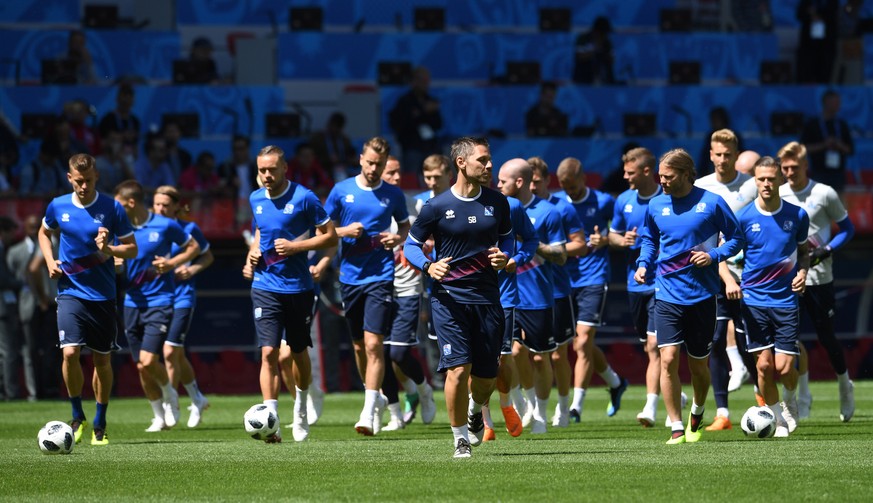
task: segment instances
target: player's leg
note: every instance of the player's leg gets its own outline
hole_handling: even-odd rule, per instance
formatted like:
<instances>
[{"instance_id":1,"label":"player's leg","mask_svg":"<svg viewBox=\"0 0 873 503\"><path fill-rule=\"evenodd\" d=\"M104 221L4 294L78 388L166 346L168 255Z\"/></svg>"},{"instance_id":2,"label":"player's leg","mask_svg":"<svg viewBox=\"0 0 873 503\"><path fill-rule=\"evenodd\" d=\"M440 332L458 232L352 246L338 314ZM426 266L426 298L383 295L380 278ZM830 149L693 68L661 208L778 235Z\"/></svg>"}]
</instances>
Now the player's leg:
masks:
<instances>
[{"instance_id":1,"label":"player's leg","mask_svg":"<svg viewBox=\"0 0 873 503\"><path fill-rule=\"evenodd\" d=\"M114 377L111 362L111 353L119 348L116 342L117 331L116 320L116 305L114 300L88 303L90 321L86 334L86 342L92 353L94 372L92 380L92 386L95 394L96 410L93 424L91 445L107 445L109 440L106 434L107 412Z\"/></svg>"},{"instance_id":2,"label":"player's leg","mask_svg":"<svg viewBox=\"0 0 873 503\"><path fill-rule=\"evenodd\" d=\"M556 427L566 427L569 423L569 394L572 383L572 370L569 363L568 348L572 343L575 333L575 315L573 311L573 304L570 297L555 299L555 305L553 309L553 327L552 332L555 336L555 341L558 346L557 350L551 354L556 387L558 392L558 397L552 424Z\"/></svg>"},{"instance_id":3,"label":"player's leg","mask_svg":"<svg viewBox=\"0 0 873 503\"><path fill-rule=\"evenodd\" d=\"M551 355L557 348L552 332L553 313L551 308L533 310L517 310L517 322L522 329L523 336L521 343L531 356L535 394L533 401L535 406L531 428L531 433L541 434L546 432L546 420L553 379L553 373Z\"/></svg>"},{"instance_id":4,"label":"player's leg","mask_svg":"<svg viewBox=\"0 0 873 503\"><path fill-rule=\"evenodd\" d=\"M292 425L292 433L294 440L298 442L306 440L309 435L308 406L308 396L312 380L312 370L309 349L312 345L311 332L311 325L314 314L315 304L315 298L311 290L303 293L283 294L281 298L283 319L282 320L287 346L290 350L293 362L292 371L295 387L294 419Z\"/></svg>"},{"instance_id":5,"label":"player's leg","mask_svg":"<svg viewBox=\"0 0 873 503\"><path fill-rule=\"evenodd\" d=\"M142 347L140 353L140 362L160 388L165 412L165 421L168 427L174 427L180 417L180 409L178 401L178 393L171 383L165 366L161 360L164 344L172 318L173 310L172 306L164 306L160 307L152 307L141 310L141 322L143 326L143 332Z\"/></svg>"},{"instance_id":6,"label":"player's leg","mask_svg":"<svg viewBox=\"0 0 873 503\"><path fill-rule=\"evenodd\" d=\"M655 422L660 391L660 363L659 352L655 335L654 312L654 291L650 292L628 292L629 306L635 330L639 340L643 344L648 360L646 371L646 402L641 412L637 414L637 421L645 427L652 427Z\"/></svg>"},{"instance_id":7,"label":"player's leg","mask_svg":"<svg viewBox=\"0 0 873 503\"><path fill-rule=\"evenodd\" d=\"M251 297L254 313L254 322L258 345L260 349L261 359L259 374L259 384L264 404L272 410L279 419L278 411L279 379L278 363L282 337L285 333L285 311L286 307L283 303L283 294L252 288ZM266 443L281 443L281 428L265 439Z\"/></svg>"},{"instance_id":8,"label":"player's leg","mask_svg":"<svg viewBox=\"0 0 873 503\"><path fill-rule=\"evenodd\" d=\"M67 296L62 296L57 299L57 306L59 343L62 353L62 360L61 371L67 391L72 411L70 424L74 431L75 442L79 444L87 421L82 405L82 392L84 385L84 376L80 361L81 349L86 343L86 335L90 320L86 302L76 298Z\"/></svg>"},{"instance_id":9,"label":"player's leg","mask_svg":"<svg viewBox=\"0 0 873 503\"><path fill-rule=\"evenodd\" d=\"M683 329L686 335L686 346L688 357L688 367L691 375L693 394L692 404L689 419L689 423L686 429L686 442L697 442L701 436L701 425L706 399L711 383L709 361L716 321L716 298L712 296L686 308L683 323Z\"/></svg>"},{"instance_id":10,"label":"player's leg","mask_svg":"<svg viewBox=\"0 0 873 503\"><path fill-rule=\"evenodd\" d=\"M361 316L364 348L366 357L366 369L364 378L365 392L364 406L359 421L356 425L356 430L365 435L368 434L366 426L367 421L371 425L369 433L373 433L373 424L380 409L388 406L381 394L381 390L385 374L385 354L383 342L383 336L389 332L392 319L393 283L389 281L367 284L360 288L364 290L358 303L363 309Z\"/></svg>"},{"instance_id":11,"label":"player's leg","mask_svg":"<svg viewBox=\"0 0 873 503\"><path fill-rule=\"evenodd\" d=\"M166 418L160 387L150 375L144 366L141 359L144 334L144 324L141 318L141 310L135 308L123 307L123 318L124 330L133 363L136 365L139 380L145 396L149 402L153 415L149 427L144 431L149 432L157 432L167 429Z\"/></svg>"},{"instance_id":12,"label":"player's leg","mask_svg":"<svg viewBox=\"0 0 873 503\"><path fill-rule=\"evenodd\" d=\"M533 370L530 358L530 352L521 342L521 331L519 327L518 320L519 313L516 309L514 336L512 347L512 351L513 359L520 387L523 393L522 398L523 402L517 410L522 419L522 424L524 428L528 427L533 419L534 410L536 406L536 391L534 385L534 381Z\"/></svg>"},{"instance_id":13,"label":"player's leg","mask_svg":"<svg viewBox=\"0 0 873 503\"><path fill-rule=\"evenodd\" d=\"M503 338L505 331L505 313L500 305L473 305L466 307L466 311L470 313L469 326L470 330L465 333L469 357L471 363L470 372L471 377L467 424L471 446L479 445L484 437L484 423L482 411L482 407L487 404L495 387L495 383L498 372L499 358L503 344Z\"/></svg>"},{"instance_id":14,"label":"player's leg","mask_svg":"<svg viewBox=\"0 0 873 503\"><path fill-rule=\"evenodd\" d=\"M519 403L523 405L524 401L519 388L515 360L512 353L513 333L515 329L515 308L505 308L504 313L504 330L501 345L498 372L495 384L499 397L499 405L504 418L507 432L514 437L521 435L523 428L520 416L513 404L512 393L516 394Z\"/></svg>"},{"instance_id":15,"label":"player's leg","mask_svg":"<svg viewBox=\"0 0 873 503\"><path fill-rule=\"evenodd\" d=\"M799 308L778 309L769 309L773 316L773 321L775 329L775 368L777 375L783 386L783 416L787 424L788 432L792 433L796 430L798 413L796 389L797 391L798 375L795 363L798 352L799 320Z\"/></svg>"},{"instance_id":16,"label":"player's leg","mask_svg":"<svg viewBox=\"0 0 873 503\"><path fill-rule=\"evenodd\" d=\"M169 378L175 391L181 382L193 403L188 407L189 412L188 427L195 427L199 425L202 414L209 406L209 402L200 391L193 368L185 353L185 347L186 337L190 329L194 311L191 307L174 309L166 340L163 347L165 364Z\"/></svg>"},{"instance_id":17,"label":"player's leg","mask_svg":"<svg viewBox=\"0 0 873 503\"><path fill-rule=\"evenodd\" d=\"M854 396L854 385L849 376L842 344L836 339L833 319L835 312L835 298L833 282L821 285L815 285L808 287L803 297L811 306L810 312L818 340L827 353L830 364L837 376L840 399L840 419L845 422L849 421L854 414L855 407Z\"/></svg>"},{"instance_id":18,"label":"player's leg","mask_svg":"<svg viewBox=\"0 0 873 503\"><path fill-rule=\"evenodd\" d=\"M400 297L395 299L396 311L391 328L390 360L395 368L395 373L405 392L405 408L402 419L404 424L410 423L415 417L417 407L421 402L423 421L427 424L432 422L435 412L435 405L433 401L433 390L427 382L422 365L413 355L412 349L419 344L418 337L419 313L421 309L421 295Z\"/></svg>"},{"instance_id":19,"label":"player's leg","mask_svg":"<svg viewBox=\"0 0 873 503\"><path fill-rule=\"evenodd\" d=\"M730 364L726 350L729 319L725 316L717 317L713 340L713 345L709 361L713 392L717 410L713 423L706 427L706 431L733 429L729 417L728 400L729 370ZM719 305L723 305L726 300L722 297L718 298ZM721 307L723 313L727 308Z\"/></svg>"},{"instance_id":20,"label":"player's leg","mask_svg":"<svg viewBox=\"0 0 873 503\"><path fill-rule=\"evenodd\" d=\"M678 372L680 359L679 351L685 336L682 319L685 314L685 307L659 300L655 300L655 311L656 335L659 349L659 359L661 364L660 383L663 399L672 432L667 444L676 444L685 443L685 430L681 415L681 385Z\"/></svg>"}]
</instances>

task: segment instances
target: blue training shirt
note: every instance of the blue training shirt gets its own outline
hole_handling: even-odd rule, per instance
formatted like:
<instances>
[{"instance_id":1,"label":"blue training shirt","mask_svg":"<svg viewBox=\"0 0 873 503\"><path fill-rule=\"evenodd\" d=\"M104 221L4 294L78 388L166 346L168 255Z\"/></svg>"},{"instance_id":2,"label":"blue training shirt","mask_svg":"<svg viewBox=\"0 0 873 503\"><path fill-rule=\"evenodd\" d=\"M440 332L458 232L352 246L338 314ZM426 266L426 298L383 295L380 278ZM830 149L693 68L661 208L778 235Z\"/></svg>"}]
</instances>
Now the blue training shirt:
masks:
<instances>
[{"instance_id":1,"label":"blue training shirt","mask_svg":"<svg viewBox=\"0 0 873 503\"><path fill-rule=\"evenodd\" d=\"M420 269L426 259L421 248L425 241L433 235L436 260L451 257L449 273L440 281L433 284L433 294L449 294L458 303L479 304L499 304L500 298L497 275L488 258L489 248L497 246L510 257L515 254L515 241L507 198L493 189L480 186L480 192L474 197L468 198L457 195L453 188L431 199L424 205L409 234L405 247L407 260Z\"/></svg>"},{"instance_id":2,"label":"blue training shirt","mask_svg":"<svg viewBox=\"0 0 873 503\"><path fill-rule=\"evenodd\" d=\"M517 278L518 268L528 263L534 257L539 241L522 205L518 199L507 197L510 209L510 217L516 242L515 254L509 257L516 260L516 270L511 275L504 270L498 271L498 276L501 306L505 308L514 308L518 306L519 301L518 282Z\"/></svg>"},{"instance_id":3,"label":"blue training shirt","mask_svg":"<svg viewBox=\"0 0 873 503\"><path fill-rule=\"evenodd\" d=\"M318 198L313 192L302 185L288 181L288 185L283 192L271 198L264 187L255 191L249 196L255 225L259 231L259 246L262 256L255 269L252 288L279 293L300 293L314 289L314 283L310 274L308 253L303 252L281 257L276 251L274 241L280 238L292 241L301 241L313 236L315 227L324 226L331 220Z\"/></svg>"},{"instance_id":4,"label":"blue training shirt","mask_svg":"<svg viewBox=\"0 0 873 503\"><path fill-rule=\"evenodd\" d=\"M641 235L641 249L637 265L652 270L652 265L656 265L655 293L656 299L682 305L693 305L714 295L719 291L718 263L736 254L744 244L737 220L730 208L721 196L693 186L690 193L680 199L667 194L662 194L651 199L646 214L646 225ZM698 268L689 262L692 251L707 251L713 260L710 266ZM720 231L724 236L725 242L717 247Z\"/></svg>"},{"instance_id":5,"label":"blue training shirt","mask_svg":"<svg viewBox=\"0 0 873 503\"><path fill-rule=\"evenodd\" d=\"M328 195L325 206L326 211L337 227L343 227L359 221L364 227L363 235L357 239L346 237L340 239L340 281L345 284L359 285L383 281L394 281L394 250L386 250L380 241L380 233L390 231L392 218L399 224L407 222L409 217L404 194L398 187L380 181L379 185L373 188L361 186L357 176L337 183Z\"/></svg>"},{"instance_id":6,"label":"blue training shirt","mask_svg":"<svg viewBox=\"0 0 873 503\"><path fill-rule=\"evenodd\" d=\"M552 271L558 267L536 254L529 263L519 266L517 272L518 278L519 300L518 308L524 310L531 310L544 309L554 306L553 276ZM537 245L541 242L552 246L566 244L566 238L563 231L560 215L552 204L541 198L535 196L524 206L526 215L532 225L537 237Z\"/></svg>"},{"instance_id":7,"label":"blue training shirt","mask_svg":"<svg viewBox=\"0 0 873 503\"><path fill-rule=\"evenodd\" d=\"M549 199L549 202L554 205L560 216L565 237L568 241L570 235L578 232L585 233L584 229L578 215L572 205L565 199L552 195ZM569 274L566 267L554 265L552 269L554 284L554 295L555 299L567 298L571 293L571 283Z\"/></svg>"},{"instance_id":8,"label":"blue training shirt","mask_svg":"<svg viewBox=\"0 0 873 503\"><path fill-rule=\"evenodd\" d=\"M759 208L757 202L753 202L738 211L737 217L746 244L744 249L745 265L743 272L741 285L744 302L749 305L764 307L797 307L797 295L791 290L791 283L797 272L797 246L806 242L809 226L809 217L802 208L783 201L779 209L771 213Z\"/></svg>"},{"instance_id":9,"label":"blue training shirt","mask_svg":"<svg viewBox=\"0 0 873 503\"><path fill-rule=\"evenodd\" d=\"M195 278L193 277L187 280L177 281L174 294L174 309L191 308L195 306L196 301L195 282ZM190 235L198 244L201 250L200 255L202 255L209 250L210 244L206 239L196 222L177 219L177 222L183 227L183 231ZM175 256L183 250L180 246L173 244L171 254L171 256Z\"/></svg>"},{"instance_id":10,"label":"blue training shirt","mask_svg":"<svg viewBox=\"0 0 873 503\"><path fill-rule=\"evenodd\" d=\"M635 244L626 249L627 263L627 288L629 292L637 292L642 293L654 291L654 271L647 271L646 283L638 284L634 279L637 258L639 257L641 241L639 237L645 225L645 218L649 201L664 191L659 185L656 191L650 196L646 197L640 196L637 190L630 189L617 196L610 231L622 234L635 228L637 229L638 237Z\"/></svg>"},{"instance_id":11,"label":"blue training shirt","mask_svg":"<svg viewBox=\"0 0 873 503\"><path fill-rule=\"evenodd\" d=\"M95 241L100 226L109 230L109 240L125 238L133 234L133 229L123 208L111 197L98 193L93 201L87 206L82 206L71 192L53 199L47 207L43 224L49 230L60 230L59 255L57 259L61 261L60 267L65 274L58 280L58 295L68 295L86 300L97 301L116 300L116 291L114 261L111 257L98 251Z\"/></svg>"},{"instance_id":12,"label":"blue training shirt","mask_svg":"<svg viewBox=\"0 0 873 503\"><path fill-rule=\"evenodd\" d=\"M593 233L596 225L601 234L608 232L608 220L613 216L614 200L611 195L589 188L586 196L580 200L574 201L563 191L556 193L556 196L565 200L574 208L583 226L587 233ZM595 251L590 251L585 257L568 257L565 267L570 277L572 288L578 288L586 286L605 284L609 281L608 247L602 247Z\"/></svg>"},{"instance_id":13,"label":"blue training shirt","mask_svg":"<svg viewBox=\"0 0 873 503\"><path fill-rule=\"evenodd\" d=\"M143 308L173 305L175 288L174 270L161 274L151 265L156 256L170 257L173 244L183 246L192 238L182 228L176 220L149 212L148 219L140 226L134 226L134 233L138 246L138 253L135 259L125 260L126 293L124 303L125 307Z\"/></svg>"}]
</instances>

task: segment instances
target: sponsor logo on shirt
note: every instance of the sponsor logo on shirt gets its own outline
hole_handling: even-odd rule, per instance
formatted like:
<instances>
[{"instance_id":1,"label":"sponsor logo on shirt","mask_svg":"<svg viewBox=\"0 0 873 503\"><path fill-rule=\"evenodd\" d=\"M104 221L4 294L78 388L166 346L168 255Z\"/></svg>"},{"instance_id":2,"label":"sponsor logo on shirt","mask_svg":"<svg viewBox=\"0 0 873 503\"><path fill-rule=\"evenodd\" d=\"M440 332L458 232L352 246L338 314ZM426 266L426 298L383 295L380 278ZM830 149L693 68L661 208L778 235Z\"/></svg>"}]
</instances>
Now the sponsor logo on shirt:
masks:
<instances>
[{"instance_id":1,"label":"sponsor logo on shirt","mask_svg":"<svg viewBox=\"0 0 873 503\"><path fill-rule=\"evenodd\" d=\"M148 242L158 242L160 238L160 234L157 232L153 231L149 233L148 238Z\"/></svg>"},{"instance_id":2,"label":"sponsor logo on shirt","mask_svg":"<svg viewBox=\"0 0 873 503\"><path fill-rule=\"evenodd\" d=\"M70 215L67 213L63 213L61 217L61 221L64 222L69 222L70 220Z\"/></svg>"},{"instance_id":3,"label":"sponsor logo on shirt","mask_svg":"<svg viewBox=\"0 0 873 503\"><path fill-rule=\"evenodd\" d=\"M455 216L454 211L450 209L446 211L445 216L446 219L451 219L455 218Z\"/></svg>"},{"instance_id":4,"label":"sponsor logo on shirt","mask_svg":"<svg viewBox=\"0 0 873 503\"><path fill-rule=\"evenodd\" d=\"M294 209L294 205L291 203L287 203L284 208L283 211L284 214L292 214L292 213Z\"/></svg>"},{"instance_id":5,"label":"sponsor logo on shirt","mask_svg":"<svg viewBox=\"0 0 873 503\"><path fill-rule=\"evenodd\" d=\"M704 202L700 202L702 203L698 203L696 207L696 213L704 213L706 210L706 203Z\"/></svg>"},{"instance_id":6,"label":"sponsor logo on shirt","mask_svg":"<svg viewBox=\"0 0 873 503\"><path fill-rule=\"evenodd\" d=\"M345 202L348 203L354 203L354 195L352 194L347 194L345 198Z\"/></svg>"},{"instance_id":7,"label":"sponsor logo on shirt","mask_svg":"<svg viewBox=\"0 0 873 503\"><path fill-rule=\"evenodd\" d=\"M669 216L670 214L670 209L665 207L665 208L662 209L662 216Z\"/></svg>"},{"instance_id":8,"label":"sponsor logo on shirt","mask_svg":"<svg viewBox=\"0 0 873 503\"><path fill-rule=\"evenodd\" d=\"M751 232L759 232L761 231L761 227L759 223L753 223L751 228Z\"/></svg>"},{"instance_id":9,"label":"sponsor logo on shirt","mask_svg":"<svg viewBox=\"0 0 873 503\"><path fill-rule=\"evenodd\" d=\"M260 205L259 204L256 208L255 213L261 215L259 214L263 214L263 207Z\"/></svg>"},{"instance_id":10,"label":"sponsor logo on shirt","mask_svg":"<svg viewBox=\"0 0 873 503\"><path fill-rule=\"evenodd\" d=\"M632 204L626 204L624 208L624 212L627 213L631 213L633 212L633 208Z\"/></svg>"},{"instance_id":11,"label":"sponsor logo on shirt","mask_svg":"<svg viewBox=\"0 0 873 503\"><path fill-rule=\"evenodd\" d=\"M494 212L494 210L493 206L485 206L484 209L484 216L493 216Z\"/></svg>"}]
</instances>

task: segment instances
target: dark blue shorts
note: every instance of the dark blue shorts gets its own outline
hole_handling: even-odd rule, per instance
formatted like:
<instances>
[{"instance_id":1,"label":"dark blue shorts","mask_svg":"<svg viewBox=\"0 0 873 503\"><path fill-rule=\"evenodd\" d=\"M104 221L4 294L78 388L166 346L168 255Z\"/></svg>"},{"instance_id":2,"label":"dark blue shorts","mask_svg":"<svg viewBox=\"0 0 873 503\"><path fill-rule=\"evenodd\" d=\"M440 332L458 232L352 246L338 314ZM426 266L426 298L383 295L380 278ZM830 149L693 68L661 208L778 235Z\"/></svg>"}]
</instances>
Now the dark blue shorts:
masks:
<instances>
[{"instance_id":1,"label":"dark blue shorts","mask_svg":"<svg viewBox=\"0 0 873 503\"><path fill-rule=\"evenodd\" d=\"M645 343L648 336L654 336L656 331L654 309L655 302L654 297L654 291L648 292L628 292L629 306L634 328L640 341Z\"/></svg>"},{"instance_id":2,"label":"dark blue shorts","mask_svg":"<svg viewBox=\"0 0 873 503\"><path fill-rule=\"evenodd\" d=\"M385 281L359 285L341 284L341 292L345 314L350 330L353 340L362 340L364 330L384 337L390 332L394 300L393 295L393 281Z\"/></svg>"},{"instance_id":3,"label":"dark blue shorts","mask_svg":"<svg viewBox=\"0 0 873 503\"><path fill-rule=\"evenodd\" d=\"M742 310L746 325L746 337L748 352L756 352L766 349L774 348L776 352L795 355L799 355L798 339L799 335L799 309L795 307L789 308L773 308L754 306L743 304Z\"/></svg>"},{"instance_id":4,"label":"dark blue shorts","mask_svg":"<svg viewBox=\"0 0 873 503\"><path fill-rule=\"evenodd\" d=\"M692 305L679 305L656 299L655 304L655 321L658 347L677 345L684 343L689 356L698 359L706 358L711 350L716 318L716 300L714 296Z\"/></svg>"},{"instance_id":5,"label":"dark blue shorts","mask_svg":"<svg viewBox=\"0 0 873 503\"><path fill-rule=\"evenodd\" d=\"M471 364L471 375L482 378L496 378L505 325L504 312L499 303L491 304L462 304L457 302L448 294L438 294L431 297L434 325L437 334L438 348L440 352L439 373L462 365Z\"/></svg>"},{"instance_id":6,"label":"dark blue shorts","mask_svg":"<svg viewBox=\"0 0 873 503\"><path fill-rule=\"evenodd\" d=\"M512 355L512 346L513 340L520 336L520 330L518 330L515 321L515 314L516 308L503 308L504 314L504 328L500 351L501 355Z\"/></svg>"},{"instance_id":7,"label":"dark blue shorts","mask_svg":"<svg viewBox=\"0 0 873 503\"><path fill-rule=\"evenodd\" d=\"M169 330L165 343L168 345L178 347L184 347L185 340L189 331L193 317L194 307L190 308L174 308Z\"/></svg>"},{"instance_id":8,"label":"dark blue shorts","mask_svg":"<svg viewBox=\"0 0 873 503\"><path fill-rule=\"evenodd\" d=\"M412 296L398 297L394 299L393 321L389 335L385 337L383 344L403 346L415 346L419 343L417 335L418 329L420 311L421 299L419 295Z\"/></svg>"},{"instance_id":9,"label":"dark blue shorts","mask_svg":"<svg viewBox=\"0 0 873 503\"><path fill-rule=\"evenodd\" d=\"M268 347L279 348L283 337L291 348L292 352L299 353L312 346L310 331L314 314L315 300L314 292L310 290L305 292L284 294L253 288L251 292L255 325L259 347Z\"/></svg>"},{"instance_id":10,"label":"dark blue shorts","mask_svg":"<svg viewBox=\"0 0 873 503\"><path fill-rule=\"evenodd\" d=\"M134 363L139 361L140 351L144 351L161 356L163 355L163 345L167 337L173 314L173 306L164 306L144 308L135 308L124 306L124 315L125 333Z\"/></svg>"},{"instance_id":11,"label":"dark blue shorts","mask_svg":"<svg viewBox=\"0 0 873 503\"><path fill-rule=\"evenodd\" d=\"M744 324L741 300L729 300L725 295L725 285L721 282L721 289L717 296L717 320L731 320L734 322L735 332L744 333Z\"/></svg>"},{"instance_id":12,"label":"dark blue shorts","mask_svg":"<svg viewBox=\"0 0 873 503\"><path fill-rule=\"evenodd\" d=\"M802 309L807 313L811 320L814 327L818 327L827 322L835 316L835 295L833 282L820 285L808 285L803 295L799 299Z\"/></svg>"},{"instance_id":13,"label":"dark blue shorts","mask_svg":"<svg viewBox=\"0 0 873 503\"><path fill-rule=\"evenodd\" d=\"M107 354L119 349L117 342L116 304L115 300L100 301L92 301L66 295L57 298L57 322L60 348L71 346L86 346L96 353Z\"/></svg>"},{"instance_id":14,"label":"dark blue shorts","mask_svg":"<svg viewBox=\"0 0 873 503\"><path fill-rule=\"evenodd\" d=\"M575 333L576 320L572 298L568 297L556 298L553 310L553 332L556 344L559 346L571 343L575 337Z\"/></svg>"},{"instance_id":15,"label":"dark blue shorts","mask_svg":"<svg viewBox=\"0 0 873 503\"><path fill-rule=\"evenodd\" d=\"M575 300L576 310L576 318L577 324L598 327L602 324L602 317L605 306L608 285L602 284L600 285L592 285L573 289L573 296Z\"/></svg>"},{"instance_id":16,"label":"dark blue shorts","mask_svg":"<svg viewBox=\"0 0 873 503\"><path fill-rule=\"evenodd\" d=\"M545 309L531 310L526 310L516 309L516 327L520 327L523 336L519 341L532 352L537 353L546 353L556 351L557 345L552 333L553 310L550 307Z\"/></svg>"}]
</instances>

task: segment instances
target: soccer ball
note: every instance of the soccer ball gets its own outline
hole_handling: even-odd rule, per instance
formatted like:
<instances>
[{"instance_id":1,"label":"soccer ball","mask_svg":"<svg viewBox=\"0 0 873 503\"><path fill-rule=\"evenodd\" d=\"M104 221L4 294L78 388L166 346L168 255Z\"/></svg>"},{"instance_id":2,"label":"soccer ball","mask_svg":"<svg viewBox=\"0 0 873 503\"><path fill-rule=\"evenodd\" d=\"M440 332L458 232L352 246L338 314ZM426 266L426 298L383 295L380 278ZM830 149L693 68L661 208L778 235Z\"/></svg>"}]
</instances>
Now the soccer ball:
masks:
<instances>
[{"instance_id":1,"label":"soccer ball","mask_svg":"<svg viewBox=\"0 0 873 503\"><path fill-rule=\"evenodd\" d=\"M776 429L776 420L772 411L766 407L753 406L746 411L741 420L741 426L746 436L753 438L768 438L773 437Z\"/></svg>"},{"instance_id":2,"label":"soccer ball","mask_svg":"<svg viewBox=\"0 0 873 503\"><path fill-rule=\"evenodd\" d=\"M71 427L66 423L59 421L50 421L38 432L38 444L41 451L45 454L70 454L74 445L74 433Z\"/></svg>"},{"instance_id":3,"label":"soccer ball","mask_svg":"<svg viewBox=\"0 0 873 503\"><path fill-rule=\"evenodd\" d=\"M263 404L257 404L248 409L244 416L244 425L247 433L253 438L257 440L264 440L278 430L279 426L279 418L270 408Z\"/></svg>"}]
</instances>

